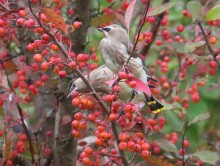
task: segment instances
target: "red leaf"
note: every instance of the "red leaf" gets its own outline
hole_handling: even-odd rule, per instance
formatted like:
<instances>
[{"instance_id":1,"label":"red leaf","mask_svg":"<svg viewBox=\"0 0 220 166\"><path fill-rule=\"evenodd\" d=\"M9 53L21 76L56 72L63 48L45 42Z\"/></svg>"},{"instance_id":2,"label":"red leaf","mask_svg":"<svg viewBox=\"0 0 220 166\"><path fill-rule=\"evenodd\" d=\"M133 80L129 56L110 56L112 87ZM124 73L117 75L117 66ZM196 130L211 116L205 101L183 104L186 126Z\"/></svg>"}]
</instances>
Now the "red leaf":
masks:
<instances>
[{"instance_id":1,"label":"red leaf","mask_svg":"<svg viewBox=\"0 0 220 166\"><path fill-rule=\"evenodd\" d=\"M126 84L130 85L128 83L131 81L136 81L136 84L135 89L141 91L145 93L149 96L151 96L151 92L149 86L147 85L137 78L133 78L132 80L126 81Z\"/></svg>"},{"instance_id":2,"label":"red leaf","mask_svg":"<svg viewBox=\"0 0 220 166\"><path fill-rule=\"evenodd\" d=\"M61 120L61 125L65 125L71 122L72 120L71 116L67 115L65 116L63 116Z\"/></svg>"},{"instance_id":3,"label":"red leaf","mask_svg":"<svg viewBox=\"0 0 220 166\"><path fill-rule=\"evenodd\" d=\"M115 81L116 80L110 80L108 81L107 81L104 83L110 86L112 86Z\"/></svg>"},{"instance_id":4,"label":"red leaf","mask_svg":"<svg viewBox=\"0 0 220 166\"><path fill-rule=\"evenodd\" d=\"M118 19L121 24L122 25L127 28L125 22L125 17L122 15L116 12L115 11L115 15L117 19Z\"/></svg>"},{"instance_id":5,"label":"red leaf","mask_svg":"<svg viewBox=\"0 0 220 166\"><path fill-rule=\"evenodd\" d=\"M137 0L133 0L130 4L126 11L125 16L125 24L127 28L128 32L129 32L131 21L134 14L135 7Z\"/></svg>"},{"instance_id":6,"label":"red leaf","mask_svg":"<svg viewBox=\"0 0 220 166\"><path fill-rule=\"evenodd\" d=\"M61 30L66 33L67 31L67 26L62 16L57 14L54 9L46 8L41 8L41 11L45 16L48 20L49 21L54 24L54 27L60 30Z\"/></svg>"}]
</instances>

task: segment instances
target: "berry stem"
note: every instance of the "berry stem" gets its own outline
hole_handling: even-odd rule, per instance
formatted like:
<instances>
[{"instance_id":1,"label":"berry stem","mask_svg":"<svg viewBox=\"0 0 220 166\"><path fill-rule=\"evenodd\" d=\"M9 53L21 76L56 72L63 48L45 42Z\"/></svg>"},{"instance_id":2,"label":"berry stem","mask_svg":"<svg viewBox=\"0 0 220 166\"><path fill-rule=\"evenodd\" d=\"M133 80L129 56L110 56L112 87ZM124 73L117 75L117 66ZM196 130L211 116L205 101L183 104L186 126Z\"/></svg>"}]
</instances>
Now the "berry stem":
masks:
<instances>
[{"instance_id":1,"label":"berry stem","mask_svg":"<svg viewBox=\"0 0 220 166\"><path fill-rule=\"evenodd\" d=\"M220 65L220 64L217 59L216 56L219 54L216 54L216 53L213 49L208 39L208 36L207 36L200 20L198 23L198 25L203 35L206 42L206 44L210 53L213 57L214 61L218 64L219 67Z\"/></svg>"}]
</instances>

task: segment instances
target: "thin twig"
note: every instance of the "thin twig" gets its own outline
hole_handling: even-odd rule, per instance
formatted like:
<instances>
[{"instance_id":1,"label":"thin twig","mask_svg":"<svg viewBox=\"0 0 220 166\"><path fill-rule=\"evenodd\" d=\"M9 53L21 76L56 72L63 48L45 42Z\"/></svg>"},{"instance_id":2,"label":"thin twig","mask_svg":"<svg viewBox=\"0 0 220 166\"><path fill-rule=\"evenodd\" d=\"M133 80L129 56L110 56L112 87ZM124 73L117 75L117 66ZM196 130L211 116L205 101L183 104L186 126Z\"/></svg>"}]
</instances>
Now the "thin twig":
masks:
<instances>
[{"instance_id":1,"label":"thin twig","mask_svg":"<svg viewBox=\"0 0 220 166\"><path fill-rule=\"evenodd\" d=\"M117 144L117 146L120 142L118 138L119 134L117 128L116 122L114 120L111 124L113 133L114 134L116 138ZM119 148L118 148L122 161L124 166L129 166L129 163L126 157L125 152L126 151L124 151Z\"/></svg>"},{"instance_id":2,"label":"thin twig","mask_svg":"<svg viewBox=\"0 0 220 166\"><path fill-rule=\"evenodd\" d=\"M181 166L185 166L185 156L184 151L185 147L184 149L184 143L185 135L189 126L188 127L189 121L185 121L185 127L182 139L182 143L181 146L182 144L182 149L183 153L182 158L183 165Z\"/></svg>"},{"instance_id":3,"label":"thin twig","mask_svg":"<svg viewBox=\"0 0 220 166\"><path fill-rule=\"evenodd\" d=\"M148 127L147 131L145 133L146 136L148 136L151 130L151 127ZM153 119L155 120L156 118L157 120L158 114L154 114L152 118Z\"/></svg>"},{"instance_id":4,"label":"thin twig","mask_svg":"<svg viewBox=\"0 0 220 166\"><path fill-rule=\"evenodd\" d=\"M182 65L181 64L181 58L182 57L178 56L178 71L177 69L176 74L172 81L171 80L170 85L173 81L174 82L178 81L180 72L181 70ZM166 94L163 96L164 99L170 96L173 91L173 87L171 84L170 87Z\"/></svg>"},{"instance_id":5,"label":"thin twig","mask_svg":"<svg viewBox=\"0 0 220 166\"><path fill-rule=\"evenodd\" d=\"M199 20L198 25L203 35L206 42L206 44L210 53L213 57L214 61L218 64L219 67L220 65L220 61L219 63L216 57L218 54L218 53L214 51L210 43L206 34L202 25L201 20L200 22Z\"/></svg>"},{"instance_id":6,"label":"thin twig","mask_svg":"<svg viewBox=\"0 0 220 166\"><path fill-rule=\"evenodd\" d=\"M135 153L134 153L130 161L129 160L129 165L133 164L131 163L139 156Z\"/></svg>"},{"instance_id":7,"label":"thin twig","mask_svg":"<svg viewBox=\"0 0 220 166\"><path fill-rule=\"evenodd\" d=\"M138 32L136 36L135 42L129 57L126 62L125 64L129 64L128 63L133 55L135 51L138 41L138 39L141 33L141 31L144 25L145 21L145 19L147 15L149 8L150 4L150 0L148 0L148 2L146 4L143 17L142 17L140 26L139 27Z\"/></svg>"},{"instance_id":8,"label":"thin twig","mask_svg":"<svg viewBox=\"0 0 220 166\"><path fill-rule=\"evenodd\" d=\"M24 121L22 109L18 103L19 102L16 102L16 106L21 120L22 126L26 135L28 139L31 156L32 163L33 165L35 161L34 160L34 151L31 137L27 127ZM2 60L0 60L0 62L4 71L5 71L5 73L7 80L9 86L12 92L16 95L16 93L13 88L9 79L7 71Z\"/></svg>"},{"instance_id":9,"label":"thin twig","mask_svg":"<svg viewBox=\"0 0 220 166\"><path fill-rule=\"evenodd\" d=\"M148 52L157 36L158 30L160 27L162 21L166 13L167 12L164 12L162 13L157 16L155 16L156 18L156 22L151 26L150 31L153 35L152 38L152 42L143 47L141 51L140 50L140 54L145 56ZM169 0L164 0L163 3L163 4L169 2Z\"/></svg>"}]
</instances>

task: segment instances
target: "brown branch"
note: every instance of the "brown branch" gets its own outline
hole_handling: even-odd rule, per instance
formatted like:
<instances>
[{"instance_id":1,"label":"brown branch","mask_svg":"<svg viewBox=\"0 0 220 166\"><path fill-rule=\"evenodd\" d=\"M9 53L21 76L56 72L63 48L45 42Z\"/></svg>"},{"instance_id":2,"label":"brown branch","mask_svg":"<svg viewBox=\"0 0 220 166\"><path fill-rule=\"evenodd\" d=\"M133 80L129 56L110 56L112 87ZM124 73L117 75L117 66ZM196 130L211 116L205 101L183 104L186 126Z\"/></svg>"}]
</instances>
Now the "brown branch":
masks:
<instances>
[{"instance_id":1,"label":"brown branch","mask_svg":"<svg viewBox=\"0 0 220 166\"><path fill-rule=\"evenodd\" d=\"M219 63L216 57L218 54L218 53L214 51L208 39L208 37L205 32L201 22L200 20L198 23L198 25L203 35L206 42L206 44L210 53L213 57L214 61L218 64L219 67L220 65L220 61Z\"/></svg>"},{"instance_id":2,"label":"brown branch","mask_svg":"<svg viewBox=\"0 0 220 166\"><path fill-rule=\"evenodd\" d=\"M136 34L136 38L134 44L134 45L130 54L130 55L125 64L129 64L128 63L135 52L136 47L138 42L138 39L141 33L141 31L144 25L145 21L145 19L147 15L149 8L150 4L150 0L148 0L148 2L146 4L143 17L142 16L140 27L139 25L137 36Z\"/></svg>"},{"instance_id":3,"label":"brown branch","mask_svg":"<svg viewBox=\"0 0 220 166\"><path fill-rule=\"evenodd\" d=\"M173 91L173 85L172 87L171 83L174 82L178 81L181 69L182 65L181 64L181 58L182 57L178 56L178 70L176 71L176 75L175 76L169 84L170 84L170 87L166 94L163 96L164 99L170 96Z\"/></svg>"},{"instance_id":4,"label":"brown branch","mask_svg":"<svg viewBox=\"0 0 220 166\"><path fill-rule=\"evenodd\" d=\"M29 7L32 14L38 22L39 24L51 38L55 44L59 47L60 51L66 59L72 60L68 58L70 57L69 56L64 47L55 37L52 32L51 32L44 26L42 24L39 18L38 17L33 11L30 0L28 0L29 2ZM94 96L94 97L98 102L103 109L105 114L107 115L108 114L108 110L107 106L106 106L101 98L97 93L93 87L92 86L87 79L79 69L76 69L75 71L78 75L84 82L91 91L93 96Z\"/></svg>"},{"instance_id":5,"label":"brown branch","mask_svg":"<svg viewBox=\"0 0 220 166\"><path fill-rule=\"evenodd\" d=\"M187 130L189 126L188 127L189 122L187 120L185 123L185 127L182 139L182 143L181 144L183 153L182 160L183 164L182 162L182 166L185 166L186 162L185 164L185 159L184 148L185 150L184 145L184 141Z\"/></svg>"},{"instance_id":6,"label":"brown branch","mask_svg":"<svg viewBox=\"0 0 220 166\"><path fill-rule=\"evenodd\" d=\"M115 121L114 120L111 124L113 133L116 138L117 146L120 142L118 138L119 134L117 129L117 125ZM129 166L129 163L126 157L125 152L126 151L124 151L119 148L118 148L122 161L124 166Z\"/></svg>"},{"instance_id":7,"label":"brown branch","mask_svg":"<svg viewBox=\"0 0 220 166\"><path fill-rule=\"evenodd\" d=\"M156 22L151 26L150 31L153 35L152 38L152 42L144 46L140 52L140 54L145 56L148 52L157 36L158 28L159 30L162 21L164 17L166 12L164 12L162 13L157 16L156 17ZM163 4L169 2L169 0L163 0Z\"/></svg>"},{"instance_id":8,"label":"brown branch","mask_svg":"<svg viewBox=\"0 0 220 166\"><path fill-rule=\"evenodd\" d=\"M29 144L30 148L29 146L30 149L31 157L32 164L34 164L35 160L34 162L34 151L31 137L28 129L26 125L23 117L23 113L21 108L17 101L16 102L16 106L21 120L22 126L24 130L25 135L26 134ZM7 71L4 65L4 63L1 59L0 62L2 65L2 67L5 72L5 73L7 80L9 86L12 92L16 95L16 93L13 88L9 79Z\"/></svg>"}]
</instances>

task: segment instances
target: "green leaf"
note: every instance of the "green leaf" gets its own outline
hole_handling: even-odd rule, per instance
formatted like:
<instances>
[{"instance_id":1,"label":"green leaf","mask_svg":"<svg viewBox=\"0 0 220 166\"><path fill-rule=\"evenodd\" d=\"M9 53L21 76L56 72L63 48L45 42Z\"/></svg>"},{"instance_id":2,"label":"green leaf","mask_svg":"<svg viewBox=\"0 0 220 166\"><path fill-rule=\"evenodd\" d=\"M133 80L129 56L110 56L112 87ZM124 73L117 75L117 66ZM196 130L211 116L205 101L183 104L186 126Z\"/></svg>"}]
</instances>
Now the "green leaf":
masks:
<instances>
[{"instance_id":1,"label":"green leaf","mask_svg":"<svg viewBox=\"0 0 220 166\"><path fill-rule=\"evenodd\" d=\"M197 48L195 47L199 47L205 44L205 41L201 41L199 42L193 43L189 43L185 44L184 51L186 53L190 53L192 52Z\"/></svg>"},{"instance_id":2,"label":"green leaf","mask_svg":"<svg viewBox=\"0 0 220 166\"><path fill-rule=\"evenodd\" d=\"M169 141L165 139L160 139L156 140L157 143L160 148L167 152L169 152L178 153L178 149L177 148L175 145L176 144L174 144Z\"/></svg>"},{"instance_id":3,"label":"green leaf","mask_svg":"<svg viewBox=\"0 0 220 166\"><path fill-rule=\"evenodd\" d=\"M191 13L193 21L200 20L201 16L202 6L200 2L196 1L191 1L187 3L187 11L188 9L190 13Z\"/></svg>"},{"instance_id":4,"label":"green leaf","mask_svg":"<svg viewBox=\"0 0 220 166\"><path fill-rule=\"evenodd\" d=\"M219 18L220 18L220 5L217 5L215 6L208 11L205 17L205 19L206 21L215 20Z\"/></svg>"},{"instance_id":5,"label":"green leaf","mask_svg":"<svg viewBox=\"0 0 220 166\"><path fill-rule=\"evenodd\" d=\"M178 3L166 3L164 4L163 4L159 6L155 7L151 9L150 10L147 14L147 16L154 16L164 12L165 11L171 8Z\"/></svg>"},{"instance_id":6,"label":"green leaf","mask_svg":"<svg viewBox=\"0 0 220 166\"><path fill-rule=\"evenodd\" d=\"M173 44L173 48L177 51L175 52L181 53L185 53L185 49L184 45L176 42L174 43Z\"/></svg>"},{"instance_id":7,"label":"green leaf","mask_svg":"<svg viewBox=\"0 0 220 166\"><path fill-rule=\"evenodd\" d=\"M193 154L192 155L192 156L196 156L197 157L204 162L210 164L214 165L219 159L219 157L217 153L215 152L210 151L206 150L202 150L202 151L197 152Z\"/></svg>"},{"instance_id":8,"label":"green leaf","mask_svg":"<svg viewBox=\"0 0 220 166\"><path fill-rule=\"evenodd\" d=\"M178 85L178 89L179 89L183 92L187 90L189 87L189 81L186 77L186 79L180 81Z\"/></svg>"},{"instance_id":9,"label":"green leaf","mask_svg":"<svg viewBox=\"0 0 220 166\"><path fill-rule=\"evenodd\" d=\"M180 110L181 111L184 112L185 110L180 104L176 102L172 104L168 104L164 102L160 102L165 106L166 110L166 111L163 112L163 114L164 116L167 121L167 126L171 127L173 130L177 131L181 131L184 125L184 121L180 118L179 118L178 114Z\"/></svg>"},{"instance_id":10,"label":"green leaf","mask_svg":"<svg viewBox=\"0 0 220 166\"><path fill-rule=\"evenodd\" d=\"M193 120L189 122L188 126L192 125L192 124L200 122L206 120L210 118L210 113L209 112L205 112L205 113L200 114L193 119Z\"/></svg>"}]
</instances>

